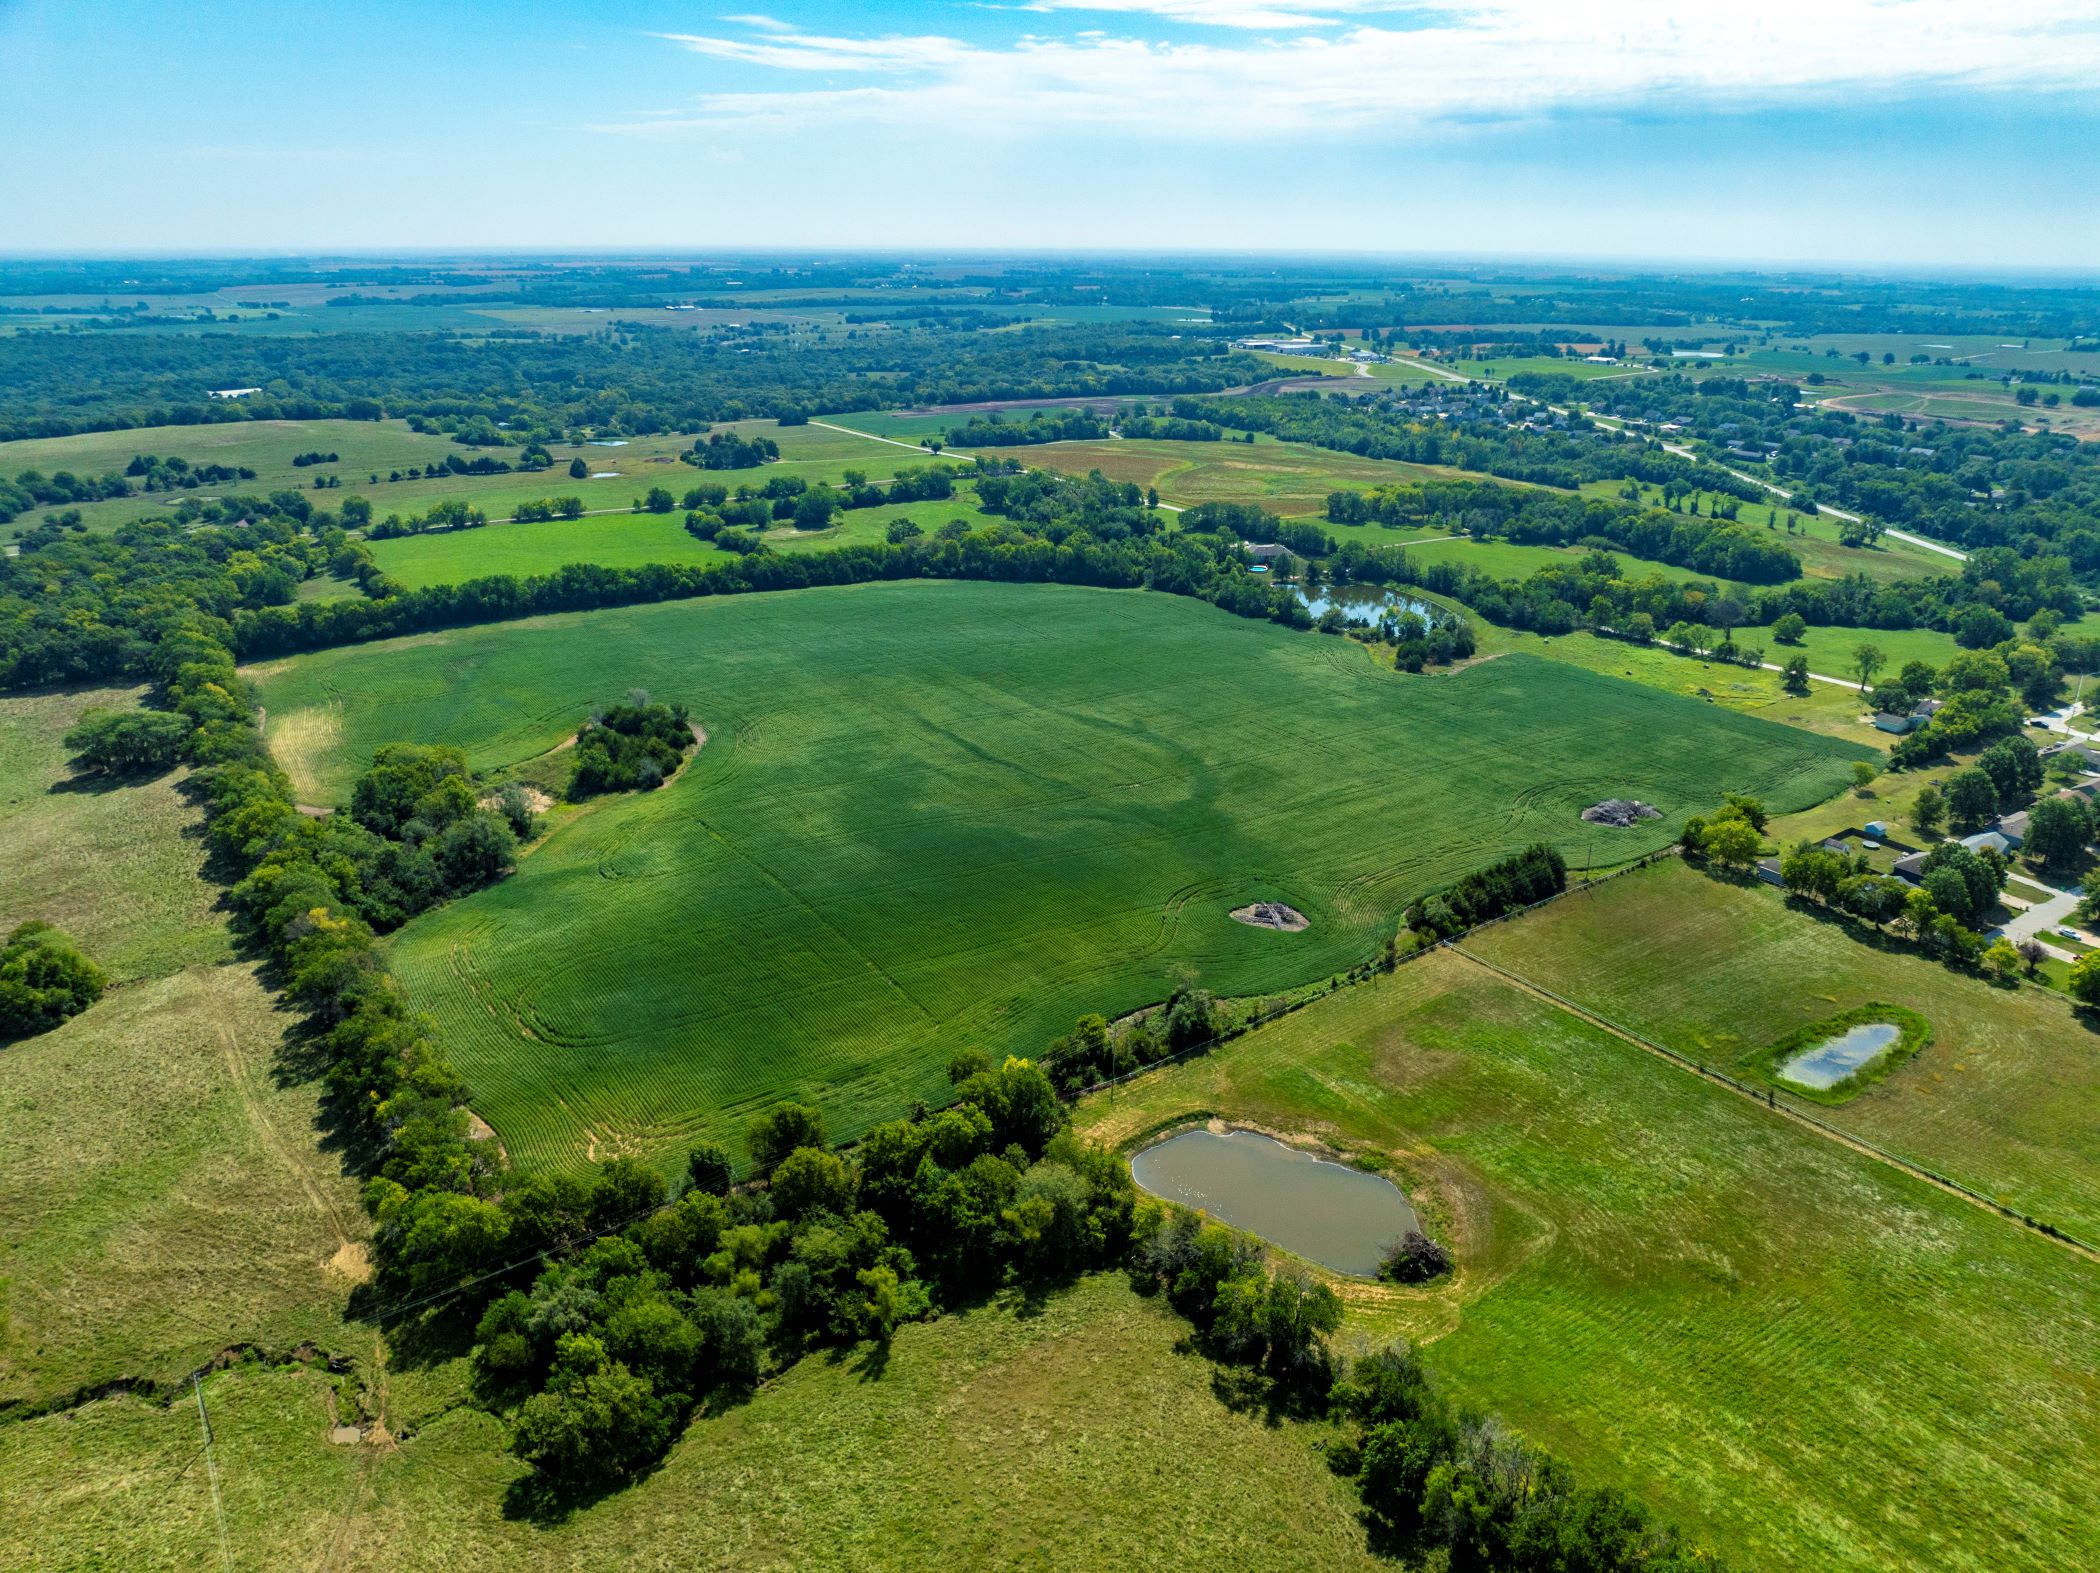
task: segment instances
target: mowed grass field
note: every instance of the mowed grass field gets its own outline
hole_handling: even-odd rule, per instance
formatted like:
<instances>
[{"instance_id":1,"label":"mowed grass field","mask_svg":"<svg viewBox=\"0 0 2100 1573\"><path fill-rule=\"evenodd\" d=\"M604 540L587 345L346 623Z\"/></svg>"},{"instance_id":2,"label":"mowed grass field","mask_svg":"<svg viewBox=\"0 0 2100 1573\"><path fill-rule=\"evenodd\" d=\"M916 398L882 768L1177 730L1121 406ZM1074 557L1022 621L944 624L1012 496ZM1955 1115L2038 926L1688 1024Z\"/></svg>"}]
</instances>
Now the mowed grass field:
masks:
<instances>
[{"instance_id":1,"label":"mowed grass field","mask_svg":"<svg viewBox=\"0 0 2100 1573\"><path fill-rule=\"evenodd\" d=\"M1934 1040L1912 1060L1840 1106L1817 1110L1818 1116L2088 1240L2100 1241L2100 1033L2061 998L2034 988L1998 989L1905 952L1863 944L1854 931L1792 907L1770 886L1731 884L1670 860L1468 938L1466 947L1578 1004L1702 1062L1730 1068L1794 1030L1871 1002L1899 1003L1927 1017Z\"/></svg>"},{"instance_id":2,"label":"mowed grass field","mask_svg":"<svg viewBox=\"0 0 2100 1573\"><path fill-rule=\"evenodd\" d=\"M59 739L85 708L135 704L136 690L91 690L12 697L0 704L0 933L29 917L60 923L108 970L112 985L101 1001L57 1030L0 1047L0 1406L49 1404L81 1389L122 1379L175 1380L228 1345L252 1341L283 1350L303 1341L339 1342L343 1301L363 1270L364 1214L338 1160L317 1147L318 1098L286 1051L283 1017L251 964L235 960L213 887L201 877L200 813L179 794L180 774L93 790L74 790Z\"/></svg>"},{"instance_id":3,"label":"mowed grass field","mask_svg":"<svg viewBox=\"0 0 2100 1573\"><path fill-rule=\"evenodd\" d=\"M1454 469L1364 458L1302 444L1260 438L1255 444L1137 439L1050 443L987 451L1036 467L1082 476L1098 469L1110 479L1159 489L1162 500L1184 507L1212 501L1256 504L1282 516L1322 514L1328 494L1338 490L1368 490L1376 486L1462 477L1465 473Z\"/></svg>"},{"instance_id":4,"label":"mowed grass field","mask_svg":"<svg viewBox=\"0 0 2100 1573\"><path fill-rule=\"evenodd\" d=\"M2090 1511L2090 1461L2100 1444L2100 1269L2064 1248L1865 1157L1613 1037L1452 952L1437 952L1372 983L1335 994L1220 1050L1085 1099L1077 1117L1088 1134L1122 1142L1195 1114L1320 1136L1387 1165L1441 1225L1458 1258L1457 1278L1379 1316L1426 1340L1429 1360L1461 1393L1562 1454L1589 1479L1618 1483L1709 1540L1732 1567L2056 1572L2100 1560L2100 1527ZM1709 953L1687 947L1668 956L1690 987Z\"/></svg>"},{"instance_id":5,"label":"mowed grass field","mask_svg":"<svg viewBox=\"0 0 2100 1573\"><path fill-rule=\"evenodd\" d=\"M888 1351L809 1357L736 1409L696 1421L653 1475L549 1524L506 1513L506 1489L524 1473L496 1419L462 1399L456 1370L390 1373L386 1421L399 1440L357 1447L329 1445L330 1393L319 1373L239 1368L205 1382L234 1567L429 1570L440 1573L511 1573L598 1568L763 1570L1023 1567L1049 1570L1231 1568L1373 1569L1350 1483L1331 1474L1314 1445L1327 1430L1228 1408L1213 1391L1210 1362L1178 1346L1187 1324L1106 1274L1032 1304L1000 1302L899 1329ZM118 1396L68 1414L0 1428L0 1563L46 1571L220 1566L210 1484L196 1458L200 1435L194 1403L163 1406Z\"/></svg>"},{"instance_id":6,"label":"mowed grass field","mask_svg":"<svg viewBox=\"0 0 2100 1573\"><path fill-rule=\"evenodd\" d=\"M524 576L549 573L569 564L629 567L662 563L714 563L730 555L686 531L682 512L661 515L621 513L580 519L496 524L473 530L439 532L372 542L371 551L382 569L411 589L457 583L497 573ZM853 510L835 515L838 523L822 531L803 531L781 523L762 533L769 548L777 552L798 552L883 542L890 523L909 518L929 535L954 517L981 524L974 493L965 486L952 498Z\"/></svg>"},{"instance_id":7,"label":"mowed grass field","mask_svg":"<svg viewBox=\"0 0 2100 1573\"><path fill-rule=\"evenodd\" d=\"M1326 975L1372 953L1409 899L1541 838L1598 867L1664 845L1685 817L1744 787L1788 808L1830 796L1865 750L1551 662L1511 656L1438 679L1392 673L1356 644L1233 618L1198 602L1139 592L965 584L879 584L548 618L331 652L257 670L273 746L308 802L337 801L377 746L393 739L456 742L485 770L536 757L570 734L590 707L637 685L689 704L711 741L665 791L606 801L564 826L504 883L410 925L392 944L393 963L417 1004L430 1012L513 1158L530 1168L632 1149L673 1163L696 1135L739 1137L750 1114L783 1096L817 1100L841 1136L945 1094L944 1062L962 1045L1031 1053L1085 1010L1117 1014L1162 997L1187 973L1224 995L1256 994ZM1613 794L1657 802L1668 816L1630 833L1584 826L1580 809ZM1311 919L1307 931L1286 935L1233 922L1230 909L1261 898L1289 902Z\"/></svg>"}]
</instances>

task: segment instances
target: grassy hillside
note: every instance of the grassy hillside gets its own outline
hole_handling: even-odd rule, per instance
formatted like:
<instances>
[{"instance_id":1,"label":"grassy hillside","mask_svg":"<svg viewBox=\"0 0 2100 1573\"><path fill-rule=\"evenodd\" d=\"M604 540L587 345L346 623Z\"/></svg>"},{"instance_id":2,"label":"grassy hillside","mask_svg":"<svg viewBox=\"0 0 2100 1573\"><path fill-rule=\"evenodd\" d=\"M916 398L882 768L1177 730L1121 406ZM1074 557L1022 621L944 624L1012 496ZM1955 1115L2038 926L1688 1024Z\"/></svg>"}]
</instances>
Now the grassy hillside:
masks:
<instances>
[{"instance_id":1,"label":"grassy hillside","mask_svg":"<svg viewBox=\"0 0 2100 1573\"><path fill-rule=\"evenodd\" d=\"M1818 1115L2091 1240L2100 1233L2100 1036L2061 999L2034 989L2001 990L1899 950L1874 950L1851 931L1789 907L1776 889L1721 882L1678 862L1667 862L1481 933L1465 943L1500 965L1695 1059L1727 1067L1802 1027L1872 1001L1902 1004L1928 1018L1934 1041L1917 1057L1844 1105Z\"/></svg>"},{"instance_id":2,"label":"grassy hillside","mask_svg":"<svg viewBox=\"0 0 2100 1573\"><path fill-rule=\"evenodd\" d=\"M283 1042L287 1024L249 964L235 961L214 888L200 876L199 816L178 792L179 776L90 790L70 780L59 739L85 707L135 703L133 691L88 691L9 698L0 716L0 930L35 916L65 926L112 975L105 999L58 1030L0 1048L0 1404L48 1402L83 1387L127 1377L172 1380L228 1344L256 1340L277 1348L333 1335L345 1296L362 1270L363 1214L337 1159L316 1147L317 1101Z\"/></svg>"},{"instance_id":3,"label":"grassy hillside","mask_svg":"<svg viewBox=\"0 0 2100 1573\"><path fill-rule=\"evenodd\" d=\"M1228 1408L1213 1391L1209 1362L1176 1348L1186 1324L1104 1276L1035 1305L999 1304L900 1330L886 1357L810 1358L724 1417L699 1420L652 1478L550 1524L506 1513L506 1488L523 1469L504 1453L501 1425L413 1377L396 1380L395 1444L337 1448L326 1441L331 1396L320 1375L242 1368L207 1383L234 1566L516 1572L595 1566L773 1570L1021 1566L1044 1569L1371 1568L1348 1483L1332 1476L1311 1444L1321 1431ZM219 1554L207 1481L197 1466L198 1415L187 1401L165 1408L120 1397L68 1415L1 1429L0 1561L47 1570L217 1567Z\"/></svg>"},{"instance_id":4,"label":"grassy hillside","mask_svg":"<svg viewBox=\"0 0 2100 1573\"><path fill-rule=\"evenodd\" d=\"M2093 1562L2100 1535L2084 1506L2086 1461L2100 1445L2100 1361L2090 1332L2100 1316L2100 1283L2090 1262L1612 1038L1458 955L1442 951L1367 986L1341 992L1206 1057L1145 1076L1081 1105L1079 1124L1097 1137L1124 1141L1195 1111L1321 1137L1386 1162L1455 1246L1457 1281L1407 1298L1386 1318L1427 1339L1432 1362L1460 1389L1596 1477L1621 1483L1705 1534L1737 1565L1754 1568L2048 1570Z\"/></svg>"},{"instance_id":5,"label":"grassy hillside","mask_svg":"<svg viewBox=\"0 0 2100 1573\"><path fill-rule=\"evenodd\" d=\"M1086 1009L1116 1013L1162 997L1186 971L1224 994L1258 993L1324 975L1371 953L1408 899L1542 836L1599 865L1663 845L1681 819L1739 785L1802 803L1835 791L1854 751L1828 740L1543 661L1515 656L1435 680L1383 671L1355 644L1236 619L1198 603L1158 595L974 584L884 584L544 619L305 657L260 674L273 745L312 802L333 799L380 743L397 738L457 741L480 767L499 767L553 747L593 705L636 684L689 703L711 741L666 791L603 803L560 830L506 882L409 926L392 948L400 975L443 1033L513 1157L531 1165L630 1148L672 1154L699 1132L734 1133L758 1105L788 1094L820 1099L843 1134L942 1094L945 1058L963 1044L1032 1050ZM1583 826L1580 809L1614 793L1654 800L1669 816L1631 833ZM1312 920L1301 935L1252 929L1227 914L1255 899L1286 900Z\"/></svg>"}]
</instances>

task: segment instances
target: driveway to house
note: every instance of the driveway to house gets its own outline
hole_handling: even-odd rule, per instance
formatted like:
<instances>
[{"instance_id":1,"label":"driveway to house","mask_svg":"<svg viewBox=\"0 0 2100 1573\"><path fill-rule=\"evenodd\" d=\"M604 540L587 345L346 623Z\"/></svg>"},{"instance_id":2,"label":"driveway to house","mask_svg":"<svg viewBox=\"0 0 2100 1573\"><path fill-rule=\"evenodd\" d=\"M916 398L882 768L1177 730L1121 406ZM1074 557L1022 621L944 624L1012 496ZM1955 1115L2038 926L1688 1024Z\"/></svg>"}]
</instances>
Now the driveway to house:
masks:
<instances>
[{"instance_id":1,"label":"driveway to house","mask_svg":"<svg viewBox=\"0 0 2100 1573\"><path fill-rule=\"evenodd\" d=\"M2058 927L2068 923L2081 903L2081 893L2043 885L2053 893L2047 900L2038 902L2017 913L1998 929L1992 931L1992 937L2002 936L2016 944L2027 938L2046 939L2054 934ZM2022 875L2031 880L2032 876Z\"/></svg>"}]
</instances>

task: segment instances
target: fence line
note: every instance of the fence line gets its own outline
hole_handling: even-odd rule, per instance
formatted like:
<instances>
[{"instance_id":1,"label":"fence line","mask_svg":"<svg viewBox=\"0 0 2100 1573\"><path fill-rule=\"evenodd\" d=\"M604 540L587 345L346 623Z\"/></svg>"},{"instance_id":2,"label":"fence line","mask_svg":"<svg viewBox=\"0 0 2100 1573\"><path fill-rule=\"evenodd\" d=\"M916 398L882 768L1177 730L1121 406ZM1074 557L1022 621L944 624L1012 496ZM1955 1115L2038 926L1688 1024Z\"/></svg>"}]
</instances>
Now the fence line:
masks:
<instances>
[{"instance_id":1,"label":"fence line","mask_svg":"<svg viewBox=\"0 0 2100 1573\"><path fill-rule=\"evenodd\" d=\"M1751 1100L1799 1121L1844 1144L1864 1152L1912 1176L1959 1195L2030 1230L2068 1246L2098 1261L2100 1248L2048 1222L2033 1217L1954 1178L1821 1118L1790 1097L1784 1105L1777 1101L1781 1088L1754 1086L1658 1042L1517 973L1452 943L1450 949L1468 960L1629 1041L1700 1076L1727 1087Z\"/></svg>"}]
</instances>

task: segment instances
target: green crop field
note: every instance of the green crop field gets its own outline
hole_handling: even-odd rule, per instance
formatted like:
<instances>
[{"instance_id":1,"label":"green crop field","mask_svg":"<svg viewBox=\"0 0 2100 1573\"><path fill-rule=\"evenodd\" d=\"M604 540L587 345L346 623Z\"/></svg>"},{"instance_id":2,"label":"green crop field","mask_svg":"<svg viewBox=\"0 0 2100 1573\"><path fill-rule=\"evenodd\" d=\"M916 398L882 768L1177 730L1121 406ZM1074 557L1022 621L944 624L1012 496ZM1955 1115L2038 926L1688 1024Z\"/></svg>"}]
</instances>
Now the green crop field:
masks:
<instances>
[{"instance_id":1,"label":"green crop field","mask_svg":"<svg viewBox=\"0 0 2100 1573\"><path fill-rule=\"evenodd\" d=\"M1435 679L1381 669L1360 645L1236 619L1198 603L1145 593L971 584L885 584L554 617L325 653L257 671L273 746L309 802L338 801L363 760L394 738L456 742L484 770L524 761L555 746L593 705L636 685L688 702L711 741L666 791L603 803L564 827L506 882L411 925L393 944L393 963L477 1091L477 1108L527 1167L631 1148L669 1159L696 1135L737 1133L752 1110L784 1095L818 1099L845 1135L943 1092L942 1064L962 1044L1030 1051L1087 1009L1114 1014L1162 997L1185 970L1224 994L1256 993L1320 976L1370 953L1408 899L1540 837L1600 866L1656 847L1727 787L1763 791L1784 809L1830 796L1863 750L1554 663L1514 656ZM1668 817L1634 832L1583 826L1580 808L1613 794L1658 802ZM1312 923L1286 936L1232 922L1229 909L1260 898L1290 902Z\"/></svg>"},{"instance_id":2,"label":"green crop field","mask_svg":"<svg viewBox=\"0 0 2100 1573\"><path fill-rule=\"evenodd\" d=\"M214 890L200 875L199 814L179 792L179 776L84 790L70 780L60 739L84 708L135 704L135 689L13 696L0 706L0 933L31 917L59 923L108 971L112 987L99 1003L57 1030L0 1047L0 1406L48 1403L80 1389L125 1378L172 1381L228 1344L254 1340L278 1349L330 1334L363 1263L364 1216L337 1159L315 1150L316 1090L290 1071L282 1016L250 963L236 962Z\"/></svg>"},{"instance_id":3,"label":"green crop field","mask_svg":"<svg viewBox=\"0 0 2100 1573\"><path fill-rule=\"evenodd\" d=\"M1934 1039L1918 1056L1823 1118L2085 1238L2100 1238L2100 1038L2062 999L2033 988L2000 989L1897 950L1876 950L1847 928L1792 909L1774 888L1726 883L1672 861L1619 879L1465 942L1496 963L1689 1056L1727 1068L1799 1028L1872 1001L1899 1003L1927 1017Z\"/></svg>"},{"instance_id":4,"label":"green crop field","mask_svg":"<svg viewBox=\"0 0 2100 1573\"><path fill-rule=\"evenodd\" d=\"M1093 1136L1126 1142L1192 1113L1315 1135L1386 1166L1438 1224L1458 1259L1456 1278L1426 1291L1389 1291L1351 1315L1413 1332L1449 1383L1598 1479L1623 1485L1710 1540L1733 1567L2053 1573L2100 1558L2100 1528L2086 1509L2088 1462L2100 1444L2099 1280L2090 1261L1612 1037L1459 955L1441 951L1364 986L1341 992L1208 1055L1087 1098L1078 1121ZM1646 959L1692 989L1726 990L1704 948L1679 948Z\"/></svg>"},{"instance_id":5,"label":"green crop field","mask_svg":"<svg viewBox=\"0 0 2100 1573\"><path fill-rule=\"evenodd\" d=\"M657 1472L548 1523L505 1512L506 1489L524 1473L495 1418L462 1400L457 1366L391 1374L386 1414L394 1439L354 1448L329 1445L330 1385L320 1373L240 1366L205 1383L228 1543L238 1569L356 1567L484 1573L607 1567L768 1570L1022 1566L1045 1569L1372 1568L1350 1483L1333 1476L1314 1447L1327 1428L1230 1409L1213 1390L1210 1362L1178 1345L1187 1325L1106 1274L1034 1303L1005 1300L899 1330L888 1350L808 1358L725 1415L697 1420ZM220 1566L211 1484L199 1463L197 1409L121 1396L0 1429L0 1563L46 1571Z\"/></svg>"}]
</instances>

